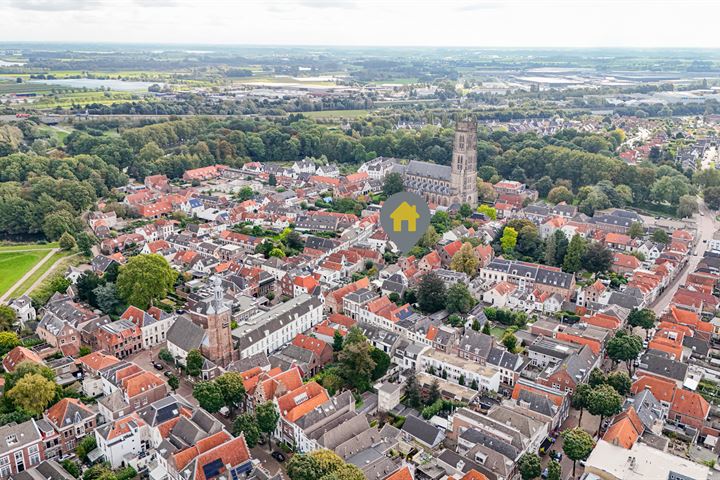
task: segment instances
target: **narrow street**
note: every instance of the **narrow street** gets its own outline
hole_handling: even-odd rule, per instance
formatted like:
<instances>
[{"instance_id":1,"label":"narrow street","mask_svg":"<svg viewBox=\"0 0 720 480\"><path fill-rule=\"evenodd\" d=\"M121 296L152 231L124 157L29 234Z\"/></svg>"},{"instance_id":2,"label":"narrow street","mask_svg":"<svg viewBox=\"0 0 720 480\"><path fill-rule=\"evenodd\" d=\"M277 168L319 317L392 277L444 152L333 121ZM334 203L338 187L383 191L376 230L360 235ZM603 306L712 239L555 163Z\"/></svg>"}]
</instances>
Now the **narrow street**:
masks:
<instances>
[{"instance_id":1,"label":"narrow street","mask_svg":"<svg viewBox=\"0 0 720 480\"><path fill-rule=\"evenodd\" d=\"M688 262L683 270L666 289L655 301L651 308L658 316L668 309L671 301L675 293L680 286L684 284L689 273L694 272L698 264L708 247L708 243L712 238L714 233L717 229L717 223L715 219L716 212L711 211L700 198L699 201L699 207L700 213L696 214L697 230L698 237L696 240L696 246L689 256Z\"/></svg>"}]
</instances>

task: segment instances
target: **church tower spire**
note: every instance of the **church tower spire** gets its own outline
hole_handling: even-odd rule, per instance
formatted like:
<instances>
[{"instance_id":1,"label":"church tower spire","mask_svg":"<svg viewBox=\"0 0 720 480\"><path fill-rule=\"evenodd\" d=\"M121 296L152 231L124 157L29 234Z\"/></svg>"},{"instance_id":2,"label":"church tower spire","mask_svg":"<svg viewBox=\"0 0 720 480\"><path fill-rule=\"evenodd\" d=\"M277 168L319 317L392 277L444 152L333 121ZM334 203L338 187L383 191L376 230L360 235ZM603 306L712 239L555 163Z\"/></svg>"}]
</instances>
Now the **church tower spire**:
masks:
<instances>
[{"instance_id":1,"label":"church tower spire","mask_svg":"<svg viewBox=\"0 0 720 480\"><path fill-rule=\"evenodd\" d=\"M451 187L455 194L458 203L467 203L474 208L477 206L477 123L473 118L456 122L451 171Z\"/></svg>"}]
</instances>

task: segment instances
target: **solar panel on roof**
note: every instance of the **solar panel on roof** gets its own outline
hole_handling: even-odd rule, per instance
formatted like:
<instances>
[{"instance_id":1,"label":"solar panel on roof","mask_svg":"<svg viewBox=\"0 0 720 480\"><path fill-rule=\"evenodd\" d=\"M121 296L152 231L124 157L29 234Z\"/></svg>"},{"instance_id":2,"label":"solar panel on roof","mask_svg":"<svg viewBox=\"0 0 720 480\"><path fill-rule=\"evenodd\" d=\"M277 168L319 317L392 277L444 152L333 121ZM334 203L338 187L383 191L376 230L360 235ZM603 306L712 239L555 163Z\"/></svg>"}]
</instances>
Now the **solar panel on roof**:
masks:
<instances>
[{"instance_id":1,"label":"solar panel on roof","mask_svg":"<svg viewBox=\"0 0 720 480\"><path fill-rule=\"evenodd\" d=\"M203 471L206 478L210 479L216 477L224 466L222 459L219 458L203 466Z\"/></svg>"}]
</instances>

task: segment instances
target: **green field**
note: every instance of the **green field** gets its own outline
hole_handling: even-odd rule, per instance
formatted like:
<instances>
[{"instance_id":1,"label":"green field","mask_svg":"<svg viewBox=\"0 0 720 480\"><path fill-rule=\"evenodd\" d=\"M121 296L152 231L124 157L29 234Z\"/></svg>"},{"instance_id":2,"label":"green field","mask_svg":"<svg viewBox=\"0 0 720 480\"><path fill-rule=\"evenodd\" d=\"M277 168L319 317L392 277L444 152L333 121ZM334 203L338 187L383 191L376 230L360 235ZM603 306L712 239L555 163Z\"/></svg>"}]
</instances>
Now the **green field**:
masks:
<instances>
[{"instance_id":1,"label":"green field","mask_svg":"<svg viewBox=\"0 0 720 480\"><path fill-rule=\"evenodd\" d=\"M16 289L12 293L12 297L17 297L25 293L28 293L28 289L46 272L57 264L57 268L59 268L65 263L72 263L67 261L69 253L61 250L57 252L46 262L29 277Z\"/></svg>"},{"instance_id":2,"label":"green field","mask_svg":"<svg viewBox=\"0 0 720 480\"><path fill-rule=\"evenodd\" d=\"M45 250L46 254L50 249L59 247L58 242L51 242L53 243L37 244L10 244L0 245L0 253L17 251L24 250Z\"/></svg>"},{"instance_id":3,"label":"green field","mask_svg":"<svg viewBox=\"0 0 720 480\"><path fill-rule=\"evenodd\" d=\"M4 251L0 252L0 295L5 293L11 287L29 270L48 254L49 249L34 249L27 251L18 252L14 251Z\"/></svg>"}]
</instances>

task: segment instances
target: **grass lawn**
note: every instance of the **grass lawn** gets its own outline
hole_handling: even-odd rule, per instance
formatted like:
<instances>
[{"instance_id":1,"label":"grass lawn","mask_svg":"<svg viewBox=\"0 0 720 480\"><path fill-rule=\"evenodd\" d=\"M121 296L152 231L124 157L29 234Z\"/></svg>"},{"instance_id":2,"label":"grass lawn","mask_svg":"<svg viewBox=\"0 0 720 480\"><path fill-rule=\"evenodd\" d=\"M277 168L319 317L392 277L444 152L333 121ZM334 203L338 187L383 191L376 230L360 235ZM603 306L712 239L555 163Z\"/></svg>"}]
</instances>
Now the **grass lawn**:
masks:
<instances>
[{"instance_id":1,"label":"grass lawn","mask_svg":"<svg viewBox=\"0 0 720 480\"><path fill-rule=\"evenodd\" d=\"M506 328L496 326L492 327L491 327L490 331L491 335L497 339L497 340L501 340L506 330Z\"/></svg>"},{"instance_id":2,"label":"grass lawn","mask_svg":"<svg viewBox=\"0 0 720 480\"><path fill-rule=\"evenodd\" d=\"M7 252L12 252L22 250L43 250L46 252L53 248L58 248L58 242L51 242L53 243L37 244L14 244L0 245L0 253Z\"/></svg>"},{"instance_id":3,"label":"grass lawn","mask_svg":"<svg viewBox=\"0 0 720 480\"><path fill-rule=\"evenodd\" d=\"M62 261L65 263L69 263L62 260L69 256L69 252L63 250L57 252L46 262L39 268L14 291L12 292L12 296L16 297L28 292L28 289L46 272L55 265ZM58 268L62 267L58 264Z\"/></svg>"},{"instance_id":4,"label":"grass lawn","mask_svg":"<svg viewBox=\"0 0 720 480\"><path fill-rule=\"evenodd\" d=\"M47 249L37 249L30 251L21 252L5 251L0 252L0 294L3 294L19 280L22 276L42 259L46 256L49 250Z\"/></svg>"}]
</instances>

